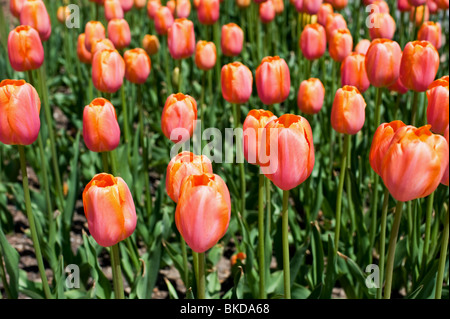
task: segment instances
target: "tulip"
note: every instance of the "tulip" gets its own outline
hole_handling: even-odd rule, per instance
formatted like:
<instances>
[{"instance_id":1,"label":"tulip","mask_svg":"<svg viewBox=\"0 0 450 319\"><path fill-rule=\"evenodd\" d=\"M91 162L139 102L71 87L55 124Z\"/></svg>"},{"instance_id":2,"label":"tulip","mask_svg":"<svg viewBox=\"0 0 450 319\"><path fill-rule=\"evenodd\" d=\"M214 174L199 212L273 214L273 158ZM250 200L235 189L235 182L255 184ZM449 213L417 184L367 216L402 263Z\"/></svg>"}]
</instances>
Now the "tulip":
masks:
<instances>
[{"instance_id":1,"label":"tulip","mask_svg":"<svg viewBox=\"0 0 450 319\"><path fill-rule=\"evenodd\" d=\"M363 39L358 42L359 43L355 46L354 51L355 53L359 53L365 55L366 55L369 47L370 47L371 41L370 41L366 39Z\"/></svg>"},{"instance_id":2,"label":"tulip","mask_svg":"<svg viewBox=\"0 0 450 319\"><path fill-rule=\"evenodd\" d=\"M376 39L372 41L365 58L365 65L368 78L371 84L377 88L390 86L396 82L400 71L400 63L402 56L401 48L397 42L387 39Z\"/></svg>"},{"instance_id":3,"label":"tulip","mask_svg":"<svg viewBox=\"0 0 450 319\"><path fill-rule=\"evenodd\" d=\"M120 0L120 3L123 10L123 12L127 12L131 10L133 6L134 2L134 0Z\"/></svg>"},{"instance_id":4,"label":"tulip","mask_svg":"<svg viewBox=\"0 0 450 319\"><path fill-rule=\"evenodd\" d=\"M291 0L291 2L295 7L295 8L298 13L302 13L303 11L303 1L305 0Z\"/></svg>"},{"instance_id":5,"label":"tulip","mask_svg":"<svg viewBox=\"0 0 450 319\"><path fill-rule=\"evenodd\" d=\"M310 15L314 15L317 14L322 4L322 0L303 0L303 8L304 12Z\"/></svg>"},{"instance_id":6,"label":"tulip","mask_svg":"<svg viewBox=\"0 0 450 319\"><path fill-rule=\"evenodd\" d=\"M155 29L159 35L167 35L168 30L172 25L174 21L173 15L172 14L167 6L160 6L156 11L154 18Z\"/></svg>"},{"instance_id":7,"label":"tulip","mask_svg":"<svg viewBox=\"0 0 450 319\"><path fill-rule=\"evenodd\" d=\"M332 13L327 16L325 27L328 42L331 41L332 36L334 32L335 31L339 29L345 29L347 28L347 24L344 18L341 14L337 13Z\"/></svg>"},{"instance_id":8,"label":"tulip","mask_svg":"<svg viewBox=\"0 0 450 319\"><path fill-rule=\"evenodd\" d=\"M122 85L125 72L125 63L123 59L117 51L118 50L113 50L105 49L105 50L98 52L94 55L92 63L92 78L94 86L101 92L111 93L115 93Z\"/></svg>"},{"instance_id":9,"label":"tulip","mask_svg":"<svg viewBox=\"0 0 450 319\"><path fill-rule=\"evenodd\" d=\"M431 84L426 92L427 97L428 101L427 112L427 120L428 124L431 124L431 130L436 133L440 134L444 134L446 129L449 124L449 76L445 76L440 79L436 80Z\"/></svg>"},{"instance_id":10,"label":"tulip","mask_svg":"<svg viewBox=\"0 0 450 319\"><path fill-rule=\"evenodd\" d=\"M40 120L39 115L41 106L39 97L34 87L23 80L11 80L7 79L0 82L0 141L5 144L12 145L30 145L36 140L39 134L40 126Z\"/></svg>"},{"instance_id":11,"label":"tulip","mask_svg":"<svg viewBox=\"0 0 450 319\"><path fill-rule=\"evenodd\" d=\"M244 35L243 31L236 23L230 23L222 26L221 39L221 45L222 53L226 56L237 56L241 53L243 46L244 39Z\"/></svg>"},{"instance_id":12,"label":"tulip","mask_svg":"<svg viewBox=\"0 0 450 319\"><path fill-rule=\"evenodd\" d=\"M111 19L108 23L108 37L112 42L117 49L120 50L126 47L130 44L131 40L131 35L130 28L127 21L124 19Z\"/></svg>"},{"instance_id":13,"label":"tulip","mask_svg":"<svg viewBox=\"0 0 450 319\"><path fill-rule=\"evenodd\" d=\"M385 13L389 14L390 11L389 6L386 1L382 0L377 0L372 2L373 5L377 6L378 11L376 12L381 13Z\"/></svg>"},{"instance_id":14,"label":"tulip","mask_svg":"<svg viewBox=\"0 0 450 319\"><path fill-rule=\"evenodd\" d=\"M323 3L320 7L318 12L317 15L317 22L321 25L325 27L327 22L327 19L329 15L334 13L333 7L328 3Z\"/></svg>"},{"instance_id":15,"label":"tulip","mask_svg":"<svg viewBox=\"0 0 450 319\"><path fill-rule=\"evenodd\" d=\"M175 15L176 5L175 0L168 0L166 3L166 5L169 9L174 17L175 19Z\"/></svg>"},{"instance_id":16,"label":"tulip","mask_svg":"<svg viewBox=\"0 0 450 319\"><path fill-rule=\"evenodd\" d=\"M413 7L412 6L410 13L410 21L415 23L416 26L420 26L423 22L425 22L429 20L429 11L428 6L424 5L421 6Z\"/></svg>"},{"instance_id":17,"label":"tulip","mask_svg":"<svg viewBox=\"0 0 450 319\"><path fill-rule=\"evenodd\" d=\"M93 43L91 53L92 57L98 52L102 51L106 49L113 50L115 50L115 47L111 40L110 40L106 38L104 39L99 39L97 40Z\"/></svg>"},{"instance_id":18,"label":"tulip","mask_svg":"<svg viewBox=\"0 0 450 319\"><path fill-rule=\"evenodd\" d=\"M410 5L408 0L397 0L397 7L400 12L410 12L411 8L411 5Z\"/></svg>"},{"instance_id":19,"label":"tulip","mask_svg":"<svg viewBox=\"0 0 450 319\"><path fill-rule=\"evenodd\" d=\"M331 3L334 9L340 10L344 9L347 5L348 4L348 0L328 0L327 2Z\"/></svg>"},{"instance_id":20,"label":"tulip","mask_svg":"<svg viewBox=\"0 0 450 319\"><path fill-rule=\"evenodd\" d=\"M205 71L211 69L215 66L216 62L216 58L217 56L215 44L213 42L203 41L198 41L196 46L195 61L196 64L198 68Z\"/></svg>"},{"instance_id":21,"label":"tulip","mask_svg":"<svg viewBox=\"0 0 450 319\"><path fill-rule=\"evenodd\" d=\"M324 27L317 23L316 23L306 25L301 34L299 44L302 52L306 59L310 60L314 60L320 58L325 52L327 44L326 33Z\"/></svg>"},{"instance_id":22,"label":"tulip","mask_svg":"<svg viewBox=\"0 0 450 319\"><path fill-rule=\"evenodd\" d=\"M236 2L237 6L241 9L249 7L252 1L250 0L236 0Z\"/></svg>"},{"instance_id":23,"label":"tulip","mask_svg":"<svg viewBox=\"0 0 450 319\"><path fill-rule=\"evenodd\" d=\"M86 49L90 52L92 52L92 46L95 41L99 39L104 39L105 37L105 29L101 22L97 21L90 21L86 24L85 29L85 45Z\"/></svg>"},{"instance_id":24,"label":"tulip","mask_svg":"<svg viewBox=\"0 0 450 319\"><path fill-rule=\"evenodd\" d=\"M157 36L148 34L146 35L145 35L142 41L142 46L149 56L155 55L159 51L160 47L160 44Z\"/></svg>"},{"instance_id":25,"label":"tulip","mask_svg":"<svg viewBox=\"0 0 450 319\"><path fill-rule=\"evenodd\" d=\"M400 94L405 94L408 92L408 88L405 87L401 81L400 77L398 77L396 82L388 87L389 90L392 91L396 92Z\"/></svg>"},{"instance_id":26,"label":"tulip","mask_svg":"<svg viewBox=\"0 0 450 319\"><path fill-rule=\"evenodd\" d=\"M20 17L20 13L23 7L25 0L10 0L10 10L11 14L18 18Z\"/></svg>"},{"instance_id":27,"label":"tulip","mask_svg":"<svg viewBox=\"0 0 450 319\"><path fill-rule=\"evenodd\" d=\"M88 51L85 46L85 33L81 33L78 37L77 42L77 55L80 62L87 64L91 64L92 57L91 52Z\"/></svg>"},{"instance_id":28,"label":"tulip","mask_svg":"<svg viewBox=\"0 0 450 319\"><path fill-rule=\"evenodd\" d=\"M437 2L439 9L446 10L450 9L449 8L449 0L437 0Z\"/></svg>"},{"instance_id":29,"label":"tulip","mask_svg":"<svg viewBox=\"0 0 450 319\"><path fill-rule=\"evenodd\" d=\"M426 0L407 0L410 5L415 7L423 5L428 1Z\"/></svg>"},{"instance_id":30,"label":"tulip","mask_svg":"<svg viewBox=\"0 0 450 319\"><path fill-rule=\"evenodd\" d=\"M365 121L365 110L366 104L363 97L356 87L350 86L345 86L337 90L333 103L331 114L331 124L334 130L343 134L353 135L359 132L363 126Z\"/></svg>"},{"instance_id":31,"label":"tulip","mask_svg":"<svg viewBox=\"0 0 450 319\"><path fill-rule=\"evenodd\" d=\"M286 61L278 56L273 57L269 56L264 58L256 70L256 85L259 97L264 104L270 105L283 102L288 97L290 90L290 73Z\"/></svg>"},{"instance_id":32,"label":"tulip","mask_svg":"<svg viewBox=\"0 0 450 319\"><path fill-rule=\"evenodd\" d=\"M332 59L338 62L342 62L352 51L353 47L353 39L349 30L347 29L338 29L334 31L329 43L329 53Z\"/></svg>"},{"instance_id":33,"label":"tulip","mask_svg":"<svg viewBox=\"0 0 450 319\"><path fill-rule=\"evenodd\" d=\"M188 17L190 14L191 8L191 4L190 0L177 0L176 3L176 17L179 18L188 18Z\"/></svg>"},{"instance_id":34,"label":"tulip","mask_svg":"<svg viewBox=\"0 0 450 319\"><path fill-rule=\"evenodd\" d=\"M71 12L71 11L68 6L60 6L57 11L57 18L58 20L61 24L65 24L66 21L69 16L70 16Z\"/></svg>"},{"instance_id":35,"label":"tulip","mask_svg":"<svg viewBox=\"0 0 450 319\"><path fill-rule=\"evenodd\" d=\"M392 16L388 13L373 13L374 18L374 22L373 26L369 27L369 35L372 40L378 38L393 39L396 29L396 25L395 21Z\"/></svg>"},{"instance_id":36,"label":"tulip","mask_svg":"<svg viewBox=\"0 0 450 319\"><path fill-rule=\"evenodd\" d=\"M276 14L281 14L284 10L284 1L282 0L272 0Z\"/></svg>"},{"instance_id":37,"label":"tulip","mask_svg":"<svg viewBox=\"0 0 450 319\"><path fill-rule=\"evenodd\" d=\"M145 7L147 3L147 0L134 0L134 5L137 9L141 9Z\"/></svg>"},{"instance_id":38,"label":"tulip","mask_svg":"<svg viewBox=\"0 0 450 319\"><path fill-rule=\"evenodd\" d=\"M252 73L248 67L239 62L232 62L234 63L227 64L222 67L221 74L221 85L223 98L227 101L234 104L241 104L247 102L252 92L253 77Z\"/></svg>"},{"instance_id":39,"label":"tulip","mask_svg":"<svg viewBox=\"0 0 450 319\"><path fill-rule=\"evenodd\" d=\"M195 51L195 35L193 22L187 19L184 18L180 19L176 19L168 31L168 45L169 51L173 59L184 59L190 57Z\"/></svg>"},{"instance_id":40,"label":"tulip","mask_svg":"<svg viewBox=\"0 0 450 319\"><path fill-rule=\"evenodd\" d=\"M438 21L436 23L432 21L425 21L419 29L417 39L420 41L429 41L438 51L441 47L442 43L441 36L442 38L441 31L441 26Z\"/></svg>"},{"instance_id":41,"label":"tulip","mask_svg":"<svg viewBox=\"0 0 450 319\"><path fill-rule=\"evenodd\" d=\"M42 41L47 41L51 34L51 24L50 17L48 13L45 5L42 0L26 0L23 4L20 14L20 25L28 25L32 27L37 30Z\"/></svg>"},{"instance_id":42,"label":"tulip","mask_svg":"<svg viewBox=\"0 0 450 319\"><path fill-rule=\"evenodd\" d=\"M182 183L188 176L192 175L213 174L212 164L208 157L201 155L196 155L190 152L185 151L178 154L172 158L167 168L166 175L166 191L170 198L177 204L181 194L180 191Z\"/></svg>"},{"instance_id":43,"label":"tulip","mask_svg":"<svg viewBox=\"0 0 450 319\"><path fill-rule=\"evenodd\" d=\"M174 143L184 142L192 136L196 125L197 115L197 102L191 96L180 93L175 94L171 94L167 99L165 103L161 118L161 127L164 135Z\"/></svg>"},{"instance_id":44,"label":"tulip","mask_svg":"<svg viewBox=\"0 0 450 319\"><path fill-rule=\"evenodd\" d=\"M220 5L219 0L200 0L197 10L198 19L201 24L208 25L212 25L218 20L220 12Z\"/></svg>"},{"instance_id":45,"label":"tulip","mask_svg":"<svg viewBox=\"0 0 450 319\"><path fill-rule=\"evenodd\" d=\"M147 13L150 18L151 19L153 20L155 18L156 12L161 6L161 1L159 0L149 0L147 4Z\"/></svg>"},{"instance_id":46,"label":"tulip","mask_svg":"<svg viewBox=\"0 0 450 319\"><path fill-rule=\"evenodd\" d=\"M9 33L8 40L8 55L11 66L15 71L22 72L37 69L41 66L44 60L44 52L41 40L37 31L29 26L18 26Z\"/></svg>"},{"instance_id":47,"label":"tulip","mask_svg":"<svg viewBox=\"0 0 450 319\"><path fill-rule=\"evenodd\" d=\"M95 98L90 104L85 106L83 114L83 138L88 149L94 152L107 152L116 149L120 141L120 130L115 109L111 102L103 98Z\"/></svg>"},{"instance_id":48,"label":"tulip","mask_svg":"<svg viewBox=\"0 0 450 319\"><path fill-rule=\"evenodd\" d=\"M276 15L275 8L273 4L272 0L268 0L264 2L262 2L259 6L259 17L262 23L266 24L270 22L274 19Z\"/></svg>"},{"instance_id":49,"label":"tulip","mask_svg":"<svg viewBox=\"0 0 450 319\"><path fill-rule=\"evenodd\" d=\"M119 0L105 0L104 7L104 11L106 20L109 21L113 19L123 19L124 17L124 12L122 8L121 4Z\"/></svg>"},{"instance_id":50,"label":"tulip","mask_svg":"<svg viewBox=\"0 0 450 319\"><path fill-rule=\"evenodd\" d=\"M300 111L307 114L317 114L321 109L323 105L325 94L325 89L320 79L314 78L310 78L310 79L302 81L299 88L297 100L297 105Z\"/></svg>"},{"instance_id":51,"label":"tulip","mask_svg":"<svg viewBox=\"0 0 450 319\"><path fill-rule=\"evenodd\" d=\"M370 84L367 74L365 64L365 55L360 53L353 52L344 59L341 65L341 85L343 86L347 85L354 86L362 93L363 93L369 88Z\"/></svg>"},{"instance_id":52,"label":"tulip","mask_svg":"<svg viewBox=\"0 0 450 319\"><path fill-rule=\"evenodd\" d=\"M439 54L434 46L429 41L414 41L409 43L405 46L401 60L400 69L400 77L402 82L408 89L419 92L426 91L435 78L439 67Z\"/></svg>"},{"instance_id":53,"label":"tulip","mask_svg":"<svg viewBox=\"0 0 450 319\"><path fill-rule=\"evenodd\" d=\"M436 0L427 0L427 4L426 4L429 10L430 14L435 14L437 13L439 9L438 4Z\"/></svg>"},{"instance_id":54,"label":"tulip","mask_svg":"<svg viewBox=\"0 0 450 319\"><path fill-rule=\"evenodd\" d=\"M151 69L151 61L145 50L140 48L136 48L127 51L124 53L125 69L125 76L127 80L133 83L138 84L144 84L149 76Z\"/></svg>"},{"instance_id":55,"label":"tulip","mask_svg":"<svg viewBox=\"0 0 450 319\"><path fill-rule=\"evenodd\" d=\"M449 164L447 164L447 167L444 173L443 177L441 181L441 183L447 186L449 186ZM447 142L448 145L449 143L449 127L448 125L445 131L444 136Z\"/></svg>"}]
</instances>

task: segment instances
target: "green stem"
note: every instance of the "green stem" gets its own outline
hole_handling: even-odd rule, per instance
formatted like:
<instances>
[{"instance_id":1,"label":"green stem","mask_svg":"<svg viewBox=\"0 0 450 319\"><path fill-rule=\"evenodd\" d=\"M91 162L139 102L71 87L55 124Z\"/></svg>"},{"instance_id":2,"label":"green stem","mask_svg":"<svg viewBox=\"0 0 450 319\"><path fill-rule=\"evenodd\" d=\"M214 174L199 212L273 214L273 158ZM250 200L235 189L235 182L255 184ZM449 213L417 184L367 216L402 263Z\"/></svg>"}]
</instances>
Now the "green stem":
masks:
<instances>
[{"instance_id":1,"label":"green stem","mask_svg":"<svg viewBox=\"0 0 450 319\"><path fill-rule=\"evenodd\" d=\"M259 174L259 181L258 204L258 242L259 264L259 274L260 276L259 289L260 287L259 296L260 299L266 299L265 282L265 250L264 243L265 239L264 224L264 180L265 176L263 174Z\"/></svg>"},{"instance_id":2,"label":"green stem","mask_svg":"<svg viewBox=\"0 0 450 319\"><path fill-rule=\"evenodd\" d=\"M382 92L382 88L378 87L376 89L376 100L375 111L375 115L373 131L374 133L380 124L381 118L381 108Z\"/></svg>"},{"instance_id":3,"label":"green stem","mask_svg":"<svg viewBox=\"0 0 450 319\"><path fill-rule=\"evenodd\" d=\"M126 99L125 88L125 82L124 82L121 87L121 95L122 109L123 117L124 137L124 143L127 144L127 149L128 147L128 143L130 139L129 125L128 118L128 112Z\"/></svg>"},{"instance_id":4,"label":"green stem","mask_svg":"<svg viewBox=\"0 0 450 319\"><path fill-rule=\"evenodd\" d=\"M441 299L442 293L442 286L445 269L445 267L447 259L447 251L449 240L449 209L447 206L447 210L444 224L444 228L442 237L440 254L438 270L437 276L435 296L435 299Z\"/></svg>"},{"instance_id":5,"label":"green stem","mask_svg":"<svg viewBox=\"0 0 450 319\"><path fill-rule=\"evenodd\" d=\"M341 163L341 168L339 180L336 208L336 222L335 235L335 239L334 243L336 252L338 251L341 223L342 199L346 171L347 165L346 163L348 155L351 135L345 133L344 138L344 149L342 154Z\"/></svg>"},{"instance_id":6,"label":"green stem","mask_svg":"<svg viewBox=\"0 0 450 319\"><path fill-rule=\"evenodd\" d=\"M369 243L370 243L369 247L373 247L375 242L377 223L378 206L379 188L379 175L375 174L373 185L373 191L371 216L371 221L369 233Z\"/></svg>"},{"instance_id":7,"label":"green stem","mask_svg":"<svg viewBox=\"0 0 450 319\"><path fill-rule=\"evenodd\" d=\"M236 155L236 159L239 165L240 176L241 196L241 213L244 218L245 210L245 200L246 186L244 160L243 153L242 140L242 136L237 136L236 141L236 149L237 147ZM235 128L241 128L240 117L241 110L239 104L232 104L235 110L235 114L234 123Z\"/></svg>"},{"instance_id":8,"label":"green stem","mask_svg":"<svg viewBox=\"0 0 450 319\"><path fill-rule=\"evenodd\" d=\"M196 288L195 288L196 290L199 285L199 276L198 259L199 257L197 252L193 251L192 252L193 260L193 264L195 280Z\"/></svg>"},{"instance_id":9,"label":"green stem","mask_svg":"<svg viewBox=\"0 0 450 319\"><path fill-rule=\"evenodd\" d=\"M182 59L178 59L180 60L177 60L177 65L179 73L178 74L178 79L177 88L178 92L182 92Z\"/></svg>"},{"instance_id":10,"label":"green stem","mask_svg":"<svg viewBox=\"0 0 450 319\"><path fill-rule=\"evenodd\" d=\"M431 193L433 194L430 194L427 200L426 220L425 229L425 237L423 246L422 261L422 271L426 265L428 261L430 242L431 226L433 207L435 192Z\"/></svg>"},{"instance_id":11,"label":"green stem","mask_svg":"<svg viewBox=\"0 0 450 319\"><path fill-rule=\"evenodd\" d=\"M377 299L382 299L382 284L384 281L385 259L385 253L386 231L387 217L389 202L389 190L385 187L384 195L382 211L381 219L380 232L380 238L379 265L379 280L380 286L377 291Z\"/></svg>"},{"instance_id":12,"label":"green stem","mask_svg":"<svg viewBox=\"0 0 450 319\"><path fill-rule=\"evenodd\" d=\"M116 299L124 299L124 295L123 282L120 262L120 258L119 243L118 243L114 245L113 245L110 250L111 258L111 263L113 279L113 284L115 296Z\"/></svg>"},{"instance_id":13,"label":"green stem","mask_svg":"<svg viewBox=\"0 0 450 319\"><path fill-rule=\"evenodd\" d=\"M265 180L266 200L267 211L266 214L267 214L266 221L267 225L266 227L267 231L267 235L269 235L271 230L271 182L266 176Z\"/></svg>"},{"instance_id":14,"label":"green stem","mask_svg":"<svg viewBox=\"0 0 450 319\"><path fill-rule=\"evenodd\" d=\"M120 176L120 172L118 170L118 164L116 150L113 150L107 153L109 153L111 167L111 171L114 176Z\"/></svg>"},{"instance_id":15,"label":"green stem","mask_svg":"<svg viewBox=\"0 0 450 319\"><path fill-rule=\"evenodd\" d=\"M0 277L2 281L3 286L5 290L6 295L8 299L12 299L13 297L8 284L6 276L6 270L4 264L2 253L2 249L0 247ZM0 228L0 232L2 231Z\"/></svg>"},{"instance_id":16,"label":"green stem","mask_svg":"<svg viewBox=\"0 0 450 319\"><path fill-rule=\"evenodd\" d=\"M111 173L110 170L108 162L108 152L101 152L101 156L103 169L105 173Z\"/></svg>"},{"instance_id":17,"label":"green stem","mask_svg":"<svg viewBox=\"0 0 450 319\"><path fill-rule=\"evenodd\" d=\"M291 299L290 276L290 269L289 246L289 242L288 238L289 232L288 204L289 198L289 190L283 191L282 222L282 236L283 262L284 284L284 295L285 299Z\"/></svg>"},{"instance_id":18,"label":"green stem","mask_svg":"<svg viewBox=\"0 0 450 319\"><path fill-rule=\"evenodd\" d=\"M187 252L186 243L183 237L183 236L180 235L180 243L183 261L183 281L185 285L186 288L190 287L189 286L189 274Z\"/></svg>"},{"instance_id":19,"label":"green stem","mask_svg":"<svg viewBox=\"0 0 450 319\"><path fill-rule=\"evenodd\" d=\"M411 108L411 125L416 126L416 119L417 115L418 103L419 92L415 91L413 93L413 98Z\"/></svg>"},{"instance_id":20,"label":"green stem","mask_svg":"<svg viewBox=\"0 0 450 319\"><path fill-rule=\"evenodd\" d=\"M206 281L205 266L205 254L204 252L202 253L198 253L198 272L197 270L198 275L198 279L197 296L198 299L205 299L205 285Z\"/></svg>"}]
</instances>

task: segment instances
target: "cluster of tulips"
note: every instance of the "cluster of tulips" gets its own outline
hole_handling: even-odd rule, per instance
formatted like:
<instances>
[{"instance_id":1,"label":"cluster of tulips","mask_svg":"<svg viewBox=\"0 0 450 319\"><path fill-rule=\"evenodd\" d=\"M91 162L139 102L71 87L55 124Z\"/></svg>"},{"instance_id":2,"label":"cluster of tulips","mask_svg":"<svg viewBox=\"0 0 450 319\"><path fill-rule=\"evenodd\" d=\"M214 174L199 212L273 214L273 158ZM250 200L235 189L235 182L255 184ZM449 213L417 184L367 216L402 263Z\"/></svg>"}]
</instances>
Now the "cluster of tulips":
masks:
<instances>
[{"instance_id":1,"label":"cluster of tulips","mask_svg":"<svg viewBox=\"0 0 450 319\"><path fill-rule=\"evenodd\" d=\"M220 36L218 23L224 0L200 0L188 0L90 0L95 18L85 24L75 40L78 70L81 62L90 73L82 119L82 136L87 150L100 154L103 171L93 176L82 192L82 201L89 233L99 246L110 247L114 297L125 298L120 255L126 251L137 261L131 238L141 221L135 205L136 199L141 206L141 194L133 194L122 173L116 149L123 142L127 159L135 142L143 161L144 197L143 210L150 214L153 206L152 189L148 174L151 148L146 136L146 112L154 99L145 99L151 74L156 65L164 74L165 102L159 117L161 134L173 145L192 141L199 117L204 131L214 102L239 131L235 138L237 148L225 151L237 154L234 164L239 167L238 196L230 196L229 181L206 155L183 151L171 158L165 172L165 190L177 207L172 217L179 233L183 265L188 272L187 246L191 249L197 298L206 298L205 253L225 237L234 218L245 219L249 211L247 177L252 170L244 161L257 167L259 179L257 209L257 254L258 298L266 298L271 246L269 224L272 219L272 183L282 192L281 230L283 297L290 300L293 283L289 209L292 192L302 184L303 194L314 192L310 184L318 155L317 145L322 149L325 141L331 144L329 154L330 173L339 175L334 210L334 238L329 237L328 261L333 268L345 248L340 240L341 226L345 227L343 203L351 203L351 155L361 149L352 149L352 142L361 139L363 127L371 142L370 152L360 153L373 169L369 207L372 248L379 227L379 255L380 279L384 287L377 290L377 298L391 298L397 242L404 205L427 196L425 235L422 260L426 263L429 257L434 194L440 184L449 185L449 75L436 79L441 66L439 51L443 45L441 23L429 20L431 15L448 10L448 0L396 0L397 11L384 0L360 0L353 32L343 15L348 0L260 0L225 0L238 6L241 26L233 22L222 25ZM65 202L64 182L61 177L54 117L49 100L44 63L44 46L52 34L52 26L45 0L10 0L10 11L21 23L10 31L7 41L8 59L16 77L26 74L27 81L20 79L5 79L0 84L0 142L18 147L27 216L45 298L52 298L36 227L29 187L25 147L37 141L41 169L53 178L40 180L50 217L55 207L64 212ZM294 21L295 62L298 68L293 73L288 60L279 56L271 38L261 37L261 23L269 29L286 10L293 10L299 21ZM441 298L448 244L449 220L448 202L446 209L437 273L435 298ZM404 97L409 91L412 96L410 118L405 117L402 106L396 105L393 121L386 122L388 105L382 104L392 96ZM193 74L190 58L203 76L199 103L193 96L188 76ZM152 35L139 30L140 47L130 48L133 38L133 22L145 27L142 12L146 13ZM386 254L386 241L390 195L397 201ZM261 108L251 106L242 122L243 106L250 103L255 85ZM62 25L71 17L70 6L59 6L56 15ZM401 37L409 24L409 39L394 40L398 27L402 27ZM232 264L245 264L244 250L232 257ZM203 36L212 30L214 41L198 40L200 24ZM45 116L46 140L41 133L41 100ZM371 8L363 29L360 13L365 6ZM222 98L232 106L230 111L225 102L214 96L213 86L220 88ZM253 71L245 61L239 61L244 51L256 67ZM52 168L46 167L46 145L50 146ZM368 95L364 95L372 86L375 92L375 101L366 102ZM294 95L292 85L298 85L294 109L289 106ZM257 50L249 50L247 41L257 41ZM316 71L315 66L322 71L321 79L310 76ZM136 95L135 104L129 104L130 89ZM334 172L334 157L340 159L340 168ZM116 111L114 100L121 100L122 111ZM370 39L360 39L362 30L367 30ZM426 93L424 106L419 103L422 91ZM312 134L323 129L319 142ZM401 11L403 20L396 22L396 12ZM380 223L378 201L383 198ZM138 124L134 123L134 108L137 108ZM371 123L365 118L370 105ZM127 244L128 250L119 250L122 242ZM409 14L410 22L403 19L403 13ZM322 128L324 123L329 123L331 130ZM188 275L181 274L186 285ZM329 131L329 140L322 135Z\"/></svg>"}]
</instances>

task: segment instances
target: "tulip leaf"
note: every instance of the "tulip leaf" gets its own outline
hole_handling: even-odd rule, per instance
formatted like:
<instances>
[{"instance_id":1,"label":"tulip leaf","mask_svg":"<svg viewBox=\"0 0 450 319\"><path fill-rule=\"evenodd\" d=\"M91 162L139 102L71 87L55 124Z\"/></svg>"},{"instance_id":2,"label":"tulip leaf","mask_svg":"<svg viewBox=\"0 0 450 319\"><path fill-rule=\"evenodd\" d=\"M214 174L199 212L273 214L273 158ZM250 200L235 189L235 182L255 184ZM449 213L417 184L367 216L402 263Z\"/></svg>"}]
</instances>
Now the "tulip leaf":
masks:
<instances>
[{"instance_id":1,"label":"tulip leaf","mask_svg":"<svg viewBox=\"0 0 450 319\"><path fill-rule=\"evenodd\" d=\"M335 284L337 276L337 269L336 254L333 240L330 234L328 234L328 252L327 259L326 274L325 278L324 285L321 295L321 299L327 299L331 298L333 288Z\"/></svg>"},{"instance_id":2,"label":"tulip leaf","mask_svg":"<svg viewBox=\"0 0 450 319\"><path fill-rule=\"evenodd\" d=\"M1 278L3 282L8 298L13 299L17 299L19 290L19 253L9 243L3 232L2 227L0 227L0 264L4 263L9 279L9 282L6 282L6 276Z\"/></svg>"},{"instance_id":3,"label":"tulip leaf","mask_svg":"<svg viewBox=\"0 0 450 319\"><path fill-rule=\"evenodd\" d=\"M313 258L313 283L315 288L318 285L323 282L324 260L324 255L322 241L317 222L315 223L311 223L310 227L312 228L312 232L313 236L311 238L311 250Z\"/></svg>"}]
</instances>

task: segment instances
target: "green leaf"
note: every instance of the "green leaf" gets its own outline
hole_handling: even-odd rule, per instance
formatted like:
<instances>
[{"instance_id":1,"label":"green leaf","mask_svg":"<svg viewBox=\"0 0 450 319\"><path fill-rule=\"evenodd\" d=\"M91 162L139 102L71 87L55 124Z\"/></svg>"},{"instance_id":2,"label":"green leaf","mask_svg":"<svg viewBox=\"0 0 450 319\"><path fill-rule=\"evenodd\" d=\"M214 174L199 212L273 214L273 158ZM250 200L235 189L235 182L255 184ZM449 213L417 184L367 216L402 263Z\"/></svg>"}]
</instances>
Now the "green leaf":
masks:
<instances>
[{"instance_id":1,"label":"green leaf","mask_svg":"<svg viewBox=\"0 0 450 319\"><path fill-rule=\"evenodd\" d=\"M179 299L178 295L175 288L173 286L171 282L165 277L164 276L164 280L168 289L170 299Z\"/></svg>"},{"instance_id":2,"label":"green leaf","mask_svg":"<svg viewBox=\"0 0 450 319\"><path fill-rule=\"evenodd\" d=\"M315 287L323 282L324 262L324 255L322 242L317 222L312 222L311 225L313 235L311 239L311 248L313 260L313 283Z\"/></svg>"},{"instance_id":3,"label":"green leaf","mask_svg":"<svg viewBox=\"0 0 450 319\"><path fill-rule=\"evenodd\" d=\"M323 290L321 294L321 299L330 299L332 295L332 291L336 281L337 275L337 270L336 255L335 251L334 242L331 237L331 234L328 234L328 251L327 264L325 281Z\"/></svg>"},{"instance_id":4,"label":"green leaf","mask_svg":"<svg viewBox=\"0 0 450 319\"><path fill-rule=\"evenodd\" d=\"M20 257L18 252L11 246L5 236L1 227L0 228L0 262L5 264L6 271L9 277L9 281L6 285L5 288L8 298L14 299L18 299L19 285L19 261ZM3 261L1 260L3 256Z\"/></svg>"}]
</instances>

